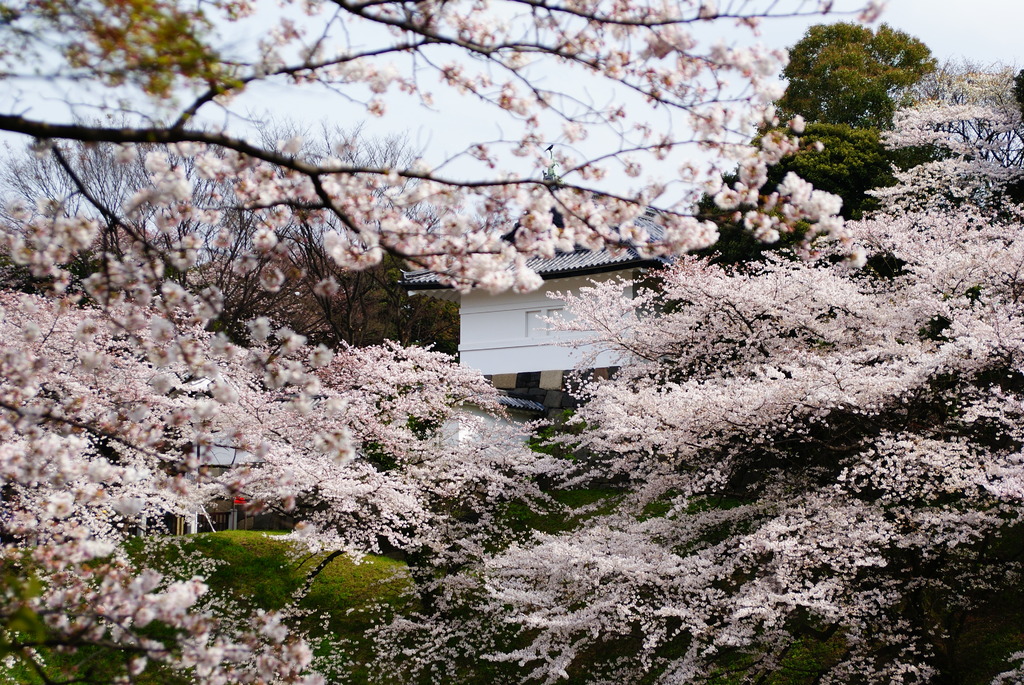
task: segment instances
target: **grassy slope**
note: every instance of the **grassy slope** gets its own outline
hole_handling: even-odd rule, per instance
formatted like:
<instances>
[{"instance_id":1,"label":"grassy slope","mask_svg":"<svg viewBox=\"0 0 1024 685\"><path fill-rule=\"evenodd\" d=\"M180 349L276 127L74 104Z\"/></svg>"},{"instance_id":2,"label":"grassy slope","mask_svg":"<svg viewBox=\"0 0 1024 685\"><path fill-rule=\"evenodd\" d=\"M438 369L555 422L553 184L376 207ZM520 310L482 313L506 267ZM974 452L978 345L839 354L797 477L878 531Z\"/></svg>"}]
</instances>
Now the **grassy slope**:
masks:
<instances>
[{"instance_id":1,"label":"grassy slope","mask_svg":"<svg viewBox=\"0 0 1024 685\"><path fill-rule=\"evenodd\" d=\"M400 562L384 557L365 556L358 564L348 557L335 558L315 578L302 599L293 605L298 614L293 624L309 636L316 655L322 659L317 666L329 676L328 682L352 681L363 682L369 679L364 670L372 656L363 636L380 614L405 607L408 603L403 593L409 588L409 581ZM296 554L293 547L266 534L243 531L226 531L219 533L186 537L187 547L207 557L226 561L206 576L211 587L234 598L241 609L283 609L326 555ZM174 568L173 544L162 562L168 570Z\"/></svg>"},{"instance_id":2,"label":"grassy slope","mask_svg":"<svg viewBox=\"0 0 1024 685\"><path fill-rule=\"evenodd\" d=\"M296 556L292 545L266 533L246 531L228 531L216 533L164 538L134 539L128 547L129 556L136 561L165 572L171 577L190 577L197 565L206 566L205 576L213 594L220 596L228 617L237 616L242 621L247 613L259 608L274 610L285 608L323 556ZM367 556L358 564L344 557L333 560L315 579L304 597L294 604L295 614L292 624L311 635L317 653L336 652L338 642L345 643L346 653L356 662L365 662L369 656L359 639L371 624L374 614L381 606L399 608L404 605L403 593L409 587L403 564L391 559ZM81 652L75 655L48 654L46 660L50 666L49 675L59 681L71 678L86 678L81 682L110 683L118 665L116 655L93 652ZM19 665L5 669L0 666L0 682L35 684L45 682L36 674ZM154 685L171 685L188 681L152 666L135 682Z\"/></svg>"},{"instance_id":3,"label":"grassy slope","mask_svg":"<svg viewBox=\"0 0 1024 685\"><path fill-rule=\"evenodd\" d=\"M133 541L128 550L132 558L159 569L187 577L200 565L214 593L227 598L227 616L233 604L240 616L255 608L280 609L289 605L308 574L323 557L296 556L288 543L262 532L230 531L212 534ZM372 662L372 654L363 637L379 614L411 607L403 592L410 586L399 561L368 556L359 564L342 557L330 563L312 584L306 596L292 606L298 609L293 623L310 636L330 682L366 683L373 680L365 665ZM965 666L959 675L960 682L970 685L990 682L991 677L1005 668L1005 656L1024 647L1024 593L1014 593L967 625L962 646ZM555 533L570 529L589 515L614 508L620 496L614 489L551 493L570 509L581 509L581 515L536 514L525 507L508 512L518 523L512 527ZM766 682L771 685L805 685L813 682L821 667L833 662L843 651L842 641L838 638L821 643L806 639L793 647L778 669ZM109 682L111 662L99 656L91 660L90 682ZM41 683L41 679L22 669L0 670L0 682ZM137 681L144 685L172 685L183 681L158 670L150 670ZM467 664L464 682L492 682L484 669ZM723 663L723 671L713 681L719 685L731 685L739 680L729 673L736 664ZM589 670L583 664L571 670L569 683L587 683ZM56 667L78 663L82 660L55 655L49 662ZM472 673L479 673L481 680L474 681Z\"/></svg>"}]
</instances>

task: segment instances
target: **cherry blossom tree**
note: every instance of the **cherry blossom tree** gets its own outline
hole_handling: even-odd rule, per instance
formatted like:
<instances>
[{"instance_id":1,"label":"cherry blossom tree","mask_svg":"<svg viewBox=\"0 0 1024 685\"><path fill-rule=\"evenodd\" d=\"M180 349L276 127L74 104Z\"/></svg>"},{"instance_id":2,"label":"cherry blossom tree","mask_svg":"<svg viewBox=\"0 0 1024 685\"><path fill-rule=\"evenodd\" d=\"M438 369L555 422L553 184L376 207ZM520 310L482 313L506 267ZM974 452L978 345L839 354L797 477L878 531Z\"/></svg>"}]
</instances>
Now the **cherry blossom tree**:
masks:
<instances>
[{"instance_id":1,"label":"cherry blossom tree","mask_svg":"<svg viewBox=\"0 0 1024 685\"><path fill-rule=\"evenodd\" d=\"M851 254L826 249L798 260L784 250L755 263L722 266L697 258L681 259L633 299L623 299L621 282L597 285L578 297L565 294L574 317L560 323L622 359L615 377L590 381L564 442L575 456L567 483L613 484L619 494L560 532L539 532L496 549L445 584L445 611L396 622L382 631L382 641L407 645L391 676L443 667L453 673L470 657L482 659L504 677L532 682L764 682L773 677L824 683L1017 682L1022 676L1019 647L1003 646L999 661L979 666L979 655L999 631L1019 624L1024 466L1024 347L1021 277L1024 248L1018 208L992 206L971 186L957 204L912 206L847 224L858 246ZM904 193L928 198L929 188L903 187ZM913 127L895 132L917 140Z\"/></svg>"},{"instance_id":2,"label":"cherry blossom tree","mask_svg":"<svg viewBox=\"0 0 1024 685\"><path fill-rule=\"evenodd\" d=\"M562 248L616 246L625 234L617 230L649 204L659 204L664 238L648 247L652 254L674 254L713 243L717 228L691 212L692 200L707 191L760 239L772 240L799 224L806 230L805 253L822 234L849 248L835 198L790 175L772 193L760 194L768 166L799 144L782 131L753 148L746 143L756 125L778 124L771 105L784 52L700 40L705 26L755 31L763 19L831 11L835 2L535 3L418 3L287 2L269 19L246 0L213 0L194 7L162 0L118 1L23 0L0 7L0 62L8 107L0 116L0 130L33 139L33 151L66 172L72 196L8 203L0 236L4 259L29 273L37 295L3 293L0 393L0 468L4 472L0 618L3 652L48 678L47 649L99 648L123 655L126 680L155 662L205 682L318 682L309 645L275 614L256 610L240 626L217 614L201 578L178 582L135 564L118 545L140 518L195 511L213 498L243 494L259 507L283 507L305 518L292 535L319 552L403 552L419 577L427 626L457 599L459 586L485 581L493 601L514 607L529 591L511 592L515 569L547 568L530 555L549 553L529 535L508 535L500 520L503 504L546 497L537 483L560 477L568 464L535 457L508 435L468 444L443 437L455 407L469 399L493 406L482 380L427 351L326 349L264 315L247 323L251 347L241 348L216 331L226 295L214 282L191 288L215 251L242 244L227 266L255 274L262 291L279 294L295 277L276 260L283 230L306 222L334 228L322 236L324 252L342 269L372 268L387 254L436 271L457 288L530 289L540 282L525 260ZM442 90L487 107L508 126L498 141L470 140L454 159L393 164L354 160L343 147L327 157L307 154L298 136L267 143L240 130L232 99L263 83L316 88L384 116L393 96L430 108L434 79ZM528 618L540 635L512 660L545 662L537 676L556 677L573 662L572 625L549 629L578 604L569 596L550 619ZM101 197L64 157L65 141L115 144L125 198ZM776 602L764 622L708 605L709 644L741 647L783 630L785 613ZM604 540L598 558L633 541L648 563L661 564L649 541L607 523L571 543ZM675 161L679 183L637 181L610 192L598 185L613 169L639 179L652 161ZM203 467L217 446L250 452L261 463L217 476ZM545 68L603 83L611 95L595 102L582 90L545 86ZM61 90L67 111L41 116L25 85L43 83ZM996 500L1014 488L1012 459L989 489ZM797 527L801 499L796 495L763 516L789 515ZM560 178L540 178L553 137ZM684 674L707 656L694 641L692 658L670 664ZM874 0L841 8L872 19L882 4ZM492 634L469 623L459 630L469 645ZM584 140L611 132L615 144L594 153ZM852 551L830 562L845 570L865 565ZM429 227L411 211L427 202L437 212ZM591 607L615 633L611 607L599 602ZM256 46L229 35L234 29L260 32ZM647 668L643 649L623 660L629 668ZM715 593L715 582L698 576L699 593ZM596 451L606 439L599 431L584 439ZM501 238L515 220L521 224L513 243ZM738 178L724 186L720 171L736 167ZM654 468L638 463L637 481L653 476ZM312 288L328 294L332 281L322 277ZM551 560L569 549L552 539ZM224 218L244 209L245 226ZM690 151L700 149L709 161L696 163ZM604 406L595 390L594 418ZM519 171L505 159L526 160Z\"/></svg>"},{"instance_id":3,"label":"cherry blossom tree","mask_svg":"<svg viewBox=\"0 0 1024 685\"><path fill-rule=\"evenodd\" d=\"M576 420L588 428L572 438L595 455L586 465L592 478L618 477L625 494L613 513L595 517L564 534L539 535L484 561L478 587L491 624L519 627L512 638L474 644L494 659L527 666L530 680L554 682L586 672L597 682L636 681L653 676L668 682L710 682L733 670L753 680L792 667L791 657L808 649L824 654L806 677L825 682L957 682L972 659L964 626L998 613L1002 596L1020 581L1022 475L1019 278L1022 260L1019 226L977 224L976 217L917 216L866 221L856 228L874 257L901 265L895 274L850 273L831 264L776 261L736 272L688 260L666 275L663 286L673 308L666 313L652 294L623 305L615 287L604 287L573 303L580 327L600 331L599 340L632 359L614 380L593 385Z\"/></svg>"},{"instance_id":4,"label":"cherry blossom tree","mask_svg":"<svg viewBox=\"0 0 1024 685\"><path fill-rule=\"evenodd\" d=\"M6 293L2 294L4 340L0 422L4 436L0 464L3 474L2 564L4 581L1 609L4 658L13 657L44 680L56 676L47 657L55 647L70 652L97 647L122 656L125 677L139 674L153 661L168 668L190 672L208 682L262 682L274 676L284 682L316 682L308 667L313 654L302 638L289 633L277 615L253 609L248 621L229 621L203 606L208 588L199 577L180 582L132 563L117 545L143 522L140 517L192 513L225 488L200 476L205 446L210 444L216 408L239 379L217 378L212 397L197 397L181 391L180 374L186 368L212 364L196 346L188 362L179 360L170 321L122 309L112 316L78 306L72 301ZM109 325L120 314L125 328Z\"/></svg>"},{"instance_id":5,"label":"cherry blossom tree","mask_svg":"<svg viewBox=\"0 0 1024 685\"><path fill-rule=\"evenodd\" d=\"M926 151L931 160L896 173L904 182L893 188L878 190L873 193L888 211L931 208L942 209L966 203L994 208L1009 200L1011 204L1020 201L1020 185L1024 156L1024 132L1020 108L1014 97L1013 71L1008 67L992 67L985 69L966 63L948 65L920 86L919 103L897 113L893 131L885 133L885 144L892 149L913 149Z\"/></svg>"},{"instance_id":6,"label":"cherry blossom tree","mask_svg":"<svg viewBox=\"0 0 1024 685\"><path fill-rule=\"evenodd\" d=\"M119 545L140 527L169 515L191 516L213 500L244 496L251 512L277 507L301 521L292 536L314 552L358 555L399 550L423 562L452 554L453 545L471 545L467 518L485 516L501 503L537 490L531 480L558 467L534 457L514 434L493 427L486 442L465 444L452 434L452 421L473 422L455 410L468 400L499 413L492 388L478 375L435 352L392 345L332 352L322 346L310 348L299 335L260 319L252 323L253 348L239 348L222 336L199 332L183 318L172 322L130 307L96 309L65 299L4 293L2 415L3 521L4 594L1 609L5 652L52 676L44 650L98 647L123 653L126 673L139 673L150 660L210 682L316 682L309 646L276 616L251 606L251 626L218 614L202 597L208 590L199 577L183 583L137 566ZM215 451L227 449L252 457L228 472L210 468ZM151 623L175 630L175 639L154 639ZM177 334L192 327L192 337L186 345Z\"/></svg>"},{"instance_id":7,"label":"cherry blossom tree","mask_svg":"<svg viewBox=\"0 0 1024 685\"><path fill-rule=\"evenodd\" d=\"M325 251L323 236L338 227L337 223L304 216L278 228L275 247L253 256L254 240L262 226L257 213L230 203L232 184L198 178L195 169L177 157L192 188L191 204L202 207L220 207L205 223L187 219L172 230L161 231L149 237L158 251L169 251L187 235L198 245L195 269L177 269L170 276L191 294L211 289L219 293L218 329L226 331L236 341L246 340L245 322L263 314L318 343L369 345L392 339L408 344L439 343L451 351L457 343L457 319L451 303L425 298L410 298L398 284L400 261L387 254L378 265L357 272L339 267ZM118 217L118 209L150 183L142 158L119 164L117 145L75 143L56 145L50 155L38 156L27 150L9 155L0 166L0 196L8 197L7 208L12 211L39 206L94 218L101 224L95 249L84 251L66 267L72 280L84 278L98 270L106 253L123 258L132 241L123 224L129 224L133 232L144 234L155 218L143 210L130 217ZM327 157L334 147L347 147L352 164L390 164L412 155L408 141L398 137L376 140L363 137L360 132L326 129L306 143L311 156ZM27 291L46 290L48 281L35 282L27 268L11 264L6 266L7 287ZM288 276L289 285L273 291L261 287L261 280L276 270ZM410 215L427 226L434 222L428 206L411 208ZM287 129L279 125L262 130L265 137Z\"/></svg>"},{"instance_id":8,"label":"cherry blossom tree","mask_svg":"<svg viewBox=\"0 0 1024 685\"><path fill-rule=\"evenodd\" d=\"M750 128L772 118L770 103L779 93L775 76L784 62L784 52L722 43L702 44L696 30L704 24L746 27L754 32L764 19L839 9L834 2L742 2L721 6L708 1L611 7L509 3L463 7L445 3L413 10L404 5L333 2L285 3L280 16L264 17L251 2L218 0L193 13L168 2L145 2L128 8L98 0L88 10L61 2L25 2L13 7L2 29L11 39L3 56L11 103L21 102L25 80L42 77L66 86L72 112L124 110L125 94L140 91L153 99L129 125L96 125L20 113L19 106L0 116L0 129L45 141L62 139L169 145L198 168L203 178L240 178L237 200L264 211L268 236L297 214L331 214L340 224L332 255L344 267L357 268L379 262L385 251L438 271L462 285L481 283L496 289L536 285L522 258L549 252L563 243L593 245L620 240L612 229L654 203L665 209L666 239L657 249L668 254L706 245L714 239L714 228L690 217L690 202L719 177L714 166L694 165L689 151L698 147L731 167L737 162L750 171L734 189L741 204L755 213L760 202L752 182L777 151L746 148ZM267 81L336 92L373 114L384 114L389 97L403 95L417 107L427 107L442 95L431 92L436 78L442 90L494 109L509 131L501 141L466 141L464 153L445 163L420 160L401 166L350 163L344 158L309 159L295 138L269 147L211 121L234 118L231 98ZM665 181L642 183L595 195L593 184L616 168L638 178L649 161L675 159L683 191L668 193ZM173 161L153 162L154 191L118 210L186 202L186 187ZM597 104L571 89L541 86L540 74L550 66L572 78L589 78L609 89L611 105ZM404 210L428 198L439 210L456 209L429 232L409 221ZM245 51L220 35L258 21L271 23L255 50ZM490 226L495 217L515 218L525 213L537 218L524 225L516 245L505 244ZM541 180L539 171L550 163L544 149L555 138L561 182ZM402 179L419 182L394 194L386 208L369 198ZM582 147L585 137L611 131L614 143L593 154ZM28 54L50 55L35 72L18 61ZM567 224L558 230L547 218L557 205ZM652 117L668 117L678 134L670 134ZM869 2L862 17L876 17L881 3ZM517 157L527 160L526 173L508 167ZM83 91L72 86L89 79L99 87ZM799 210L800 198L779 197ZM835 234L839 229L825 221L821 230ZM187 39L174 32L188 26Z\"/></svg>"}]
</instances>

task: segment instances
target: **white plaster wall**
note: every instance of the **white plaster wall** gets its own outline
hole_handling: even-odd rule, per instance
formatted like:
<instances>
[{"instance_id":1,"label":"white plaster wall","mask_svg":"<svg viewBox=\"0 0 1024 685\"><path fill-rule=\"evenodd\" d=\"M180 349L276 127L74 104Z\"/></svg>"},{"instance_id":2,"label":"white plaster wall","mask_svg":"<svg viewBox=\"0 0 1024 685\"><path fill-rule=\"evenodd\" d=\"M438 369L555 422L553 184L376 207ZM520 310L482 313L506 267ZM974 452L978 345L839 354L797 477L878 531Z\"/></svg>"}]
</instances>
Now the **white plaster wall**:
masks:
<instances>
[{"instance_id":1,"label":"white plaster wall","mask_svg":"<svg viewBox=\"0 0 1024 685\"><path fill-rule=\"evenodd\" d=\"M507 292L495 295L480 291L474 291L461 297L460 313L461 331L460 353L462 364L477 369L485 374L496 374L571 369L584 359L590 348L559 347L555 343L560 340L566 340L569 333L548 331L547 327L537 323L538 318L563 308L564 301L547 297L551 291L576 291L594 281L614 278L614 273L588 278L576 278L548 281L537 291L525 294ZM618 361L614 354L602 353L593 365L597 367L615 365Z\"/></svg>"}]
</instances>

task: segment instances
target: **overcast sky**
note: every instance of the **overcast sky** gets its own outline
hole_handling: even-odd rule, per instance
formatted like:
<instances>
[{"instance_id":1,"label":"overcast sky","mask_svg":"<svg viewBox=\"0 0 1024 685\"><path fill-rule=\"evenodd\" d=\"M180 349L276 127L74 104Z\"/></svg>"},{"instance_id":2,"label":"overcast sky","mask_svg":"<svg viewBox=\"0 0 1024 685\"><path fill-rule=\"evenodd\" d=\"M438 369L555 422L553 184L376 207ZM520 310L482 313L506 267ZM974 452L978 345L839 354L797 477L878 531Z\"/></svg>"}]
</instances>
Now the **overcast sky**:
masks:
<instances>
[{"instance_id":1,"label":"overcast sky","mask_svg":"<svg viewBox=\"0 0 1024 685\"><path fill-rule=\"evenodd\" d=\"M965 58L983 63L1002 62L1006 64L1024 66L1024 51L1021 47L1024 36L1024 0L889 0L887 8L880 21L889 24L922 40L939 60ZM766 24L763 37L764 42L776 46L790 46L800 38L807 26L816 22L803 21L774 25Z\"/></svg>"},{"instance_id":2,"label":"overcast sky","mask_svg":"<svg viewBox=\"0 0 1024 685\"><path fill-rule=\"evenodd\" d=\"M966 59L984 66L1001 63L1024 68L1024 55L1021 48L1024 30L1024 0L891 0L881 20L922 40L939 60ZM434 164L474 143L500 138L501 128L492 110L485 110L482 115L466 110L466 101L458 98L454 105L440 103L435 112L427 112L406 101L388 111L384 118L367 120L367 134L380 136L397 133L407 133L412 148L423 150L427 158ZM290 86L252 87L239 101L239 111L247 111L258 119L271 110L282 118L315 126L320 120L349 128L366 118L361 108L348 106L339 98L315 91L300 93ZM816 17L797 20L770 20L763 25L761 42L773 47L788 47L798 41L809 25L827 20ZM28 109L31 115L53 117L51 106L60 108L60 94L53 99Z\"/></svg>"},{"instance_id":3,"label":"overcast sky","mask_svg":"<svg viewBox=\"0 0 1024 685\"><path fill-rule=\"evenodd\" d=\"M965 59L983 66L1001 63L1024 69L1024 0L890 0L880 21L911 34L924 42L940 62ZM772 47L789 47L799 40L809 26L824 21L838 21L843 18L818 18L794 20L771 20L763 25L761 42ZM415 145L422 145L436 152L447 148L443 124L428 119L411 124L406 130ZM382 132L396 119L385 116L384 120L369 122L373 131ZM483 123L467 122L470 128L480 128L481 136L489 132Z\"/></svg>"},{"instance_id":4,"label":"overcast sky","mask_svg":"<svg viewBox=\"0 0 1024 685\"><path fill-rule=\"evenodd\" d=\"M922 39L939 59L964 57L973 61L1000 62L1010 65L1024 66L1024 55L1021 50L1024 28L1024 0L971 0L959 2L952 0L892 0L883 20Z\"/></svg>"}]
</instances>

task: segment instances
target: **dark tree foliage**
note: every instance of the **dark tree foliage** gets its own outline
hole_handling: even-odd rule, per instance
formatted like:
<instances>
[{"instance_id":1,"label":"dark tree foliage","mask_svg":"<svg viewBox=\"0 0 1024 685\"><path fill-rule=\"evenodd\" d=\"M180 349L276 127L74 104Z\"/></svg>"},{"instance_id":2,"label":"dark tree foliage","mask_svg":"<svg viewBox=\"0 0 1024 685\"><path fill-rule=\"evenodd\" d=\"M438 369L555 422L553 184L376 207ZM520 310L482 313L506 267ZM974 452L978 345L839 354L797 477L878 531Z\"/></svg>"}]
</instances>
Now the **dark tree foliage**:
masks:
<instances>
[{"instance_id":1,"label":"dark tree foliage","mask_svg":"<svg viewBox=\"0 0 1024 685\"><path fill-rule=\"evenodd\" d=\"M802 138L804 150L786 158L770 170L767 189L773 188L792 170L815 187L840 196L843 201L842 215L847 219L857 220L876 206L875 199L865 193L870 190L895 184L891 166L895 160L893 154L881 142L879 130L872 128L853 128L844 124L809 124Z\"/></svg>"},{"instance_id":2,"label":"dark tree foliage","mask_svg":"<svg viewBox=\"0 0 1024 685\"><path fill-rule=\"evenodd\" d=\"M838 23L812 26L790 52L790 61L783 73L789 81L788 89L778 104L782 113L789 117L800 115L810 122L841 124L857 127L889 128L897 108L902 105L908 89L936 68L936 62L927 46L916 38L883 24L875 31L857 24Z\"/></svg>"},{"instance_id":3,"label":"dark tree foliage","mask_svg":"<svg viewBox=\"0 0 1024 685\"><path fill-rule=\"evenodd\" d=\"M895 184L891 165L903 166L909 159L910 152L885 150L878 130L873 128L856 128L841 124L808 124L802 137L803 147L797 154L786 157L770 169L767 183L760 189L763 195L771 194L788 172L794 172L820 189L840 196L843 200L842 217L851 220L860 219L877 205L875 200L866 193L870 190ZM747 261L758 261L764 253L791 247L803 237L799 231L783 235L778 242L771 244L761 243L738 223L729 220L730 212L721 212L710 197L705 197L700 206L702 213L720 222L720 238L716 245L701 253L720 263L736 264Z\"/></svg>"}]
</instances>

